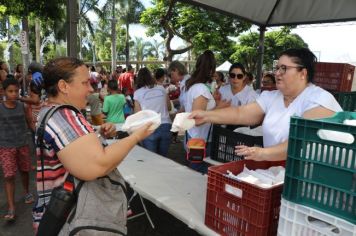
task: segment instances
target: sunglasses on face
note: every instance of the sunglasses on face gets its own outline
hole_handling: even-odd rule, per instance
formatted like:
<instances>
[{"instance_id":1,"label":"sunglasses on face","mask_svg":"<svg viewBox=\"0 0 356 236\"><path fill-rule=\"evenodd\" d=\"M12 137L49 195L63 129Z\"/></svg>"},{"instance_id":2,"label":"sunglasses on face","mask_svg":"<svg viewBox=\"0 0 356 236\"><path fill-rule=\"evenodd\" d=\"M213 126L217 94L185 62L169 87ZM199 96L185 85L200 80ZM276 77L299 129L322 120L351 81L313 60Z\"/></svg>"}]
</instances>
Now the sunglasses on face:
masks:
<instances>
[{"instance_id":1,"label":"sunglasses on face","mask_svg":"<svg viewBox=\"0 0 356 236\"><path fill-rule=\"evenodd\" d=\"M229 73L229 77L232 79L236 79L235 78L239 79L243 79L244 78L244 74L241 74Z\"/></svg>"}]
</instances>

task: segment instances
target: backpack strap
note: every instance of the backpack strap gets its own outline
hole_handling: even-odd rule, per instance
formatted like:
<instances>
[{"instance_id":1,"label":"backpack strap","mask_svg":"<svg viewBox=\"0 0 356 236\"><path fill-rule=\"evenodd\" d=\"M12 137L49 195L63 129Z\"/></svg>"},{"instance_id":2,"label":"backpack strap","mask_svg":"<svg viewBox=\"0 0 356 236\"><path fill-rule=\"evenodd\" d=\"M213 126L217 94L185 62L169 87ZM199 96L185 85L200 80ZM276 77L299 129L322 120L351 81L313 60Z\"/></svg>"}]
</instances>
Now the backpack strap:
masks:
<instances>
[{"instance_id":1,"label":"backpack strap","mask_svg":"<svg viewBox=\"0 0 356 236\"><path fill-rule=\"evenodd\" d=\"M41 121L40 125L36 131L37 138L36 145L40 150L41 165L42 181L42 185L43 189L42 190L44 196L44 162L43 151L45 148L43 140L44 136L45 128L49 120L56 111L66 108L74 111L77 113L81 113L78 109L73 106L69 105L61 105L57 106L54 106L49 109L43 117ZM72 183L74 187L74 182L73 178L69 173L65 181L66 182ZM43 205L46 205L45 201Z\"/></svg>"},{"instance_id":2,"label":"backpack strap","mask_svg":"<svg viewBox=\"0 0 356 236\"><path fill-rule=\"evenodd\" d=\"M74 190L74 194L76 198L77 199L79 195L79 193L84 183L84 181L79 180L79 182L77 186L76 186ZM69 215L67 221L69 223L71 223L76 213L77 205L77 203L75 203L72 210ZM67 182L67 178L69 181L73 181L73 187L74 185L74 180L73 176L69 174L66 179Z\"/></svg>"}]
</instances>

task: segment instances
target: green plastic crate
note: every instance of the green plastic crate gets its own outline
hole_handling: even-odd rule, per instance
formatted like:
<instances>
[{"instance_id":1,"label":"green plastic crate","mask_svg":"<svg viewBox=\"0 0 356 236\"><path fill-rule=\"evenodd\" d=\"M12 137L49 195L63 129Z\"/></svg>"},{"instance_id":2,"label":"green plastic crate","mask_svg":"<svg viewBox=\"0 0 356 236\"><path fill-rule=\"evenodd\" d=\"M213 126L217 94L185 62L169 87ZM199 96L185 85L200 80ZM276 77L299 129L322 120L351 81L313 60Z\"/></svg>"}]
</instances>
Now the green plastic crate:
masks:
<instances>
[{"instance_id":1,"label":"green plastic crate","mask_svg":"<svg viewBox=\"0 0 356 236\"><path fill-rule=\"evenodd\" d=\"M343 92L335 93L334 95L337 100L344 111L352 111L352 112L356 111L356 91L352 91L354 92Z\"/></svg>"},{"instance_id":2,"label":"green plastic crate","mask_svg":"<svg viewBox=\"0 0 356 236\"><path fill-rule=\"evenodd\" d=\"M285 181L283 193L284 198L295 203L305 205L346 220L356 225L356 126L343 125L344 119L356 119L356 112L339 112L332 117L319 120L311 120L295 117L291 118ZM333 141L321 139L318 135L322 133L321 130L337 131L339 132L348 133L350 139L348 144L339 142L337 140L348 140L340 137Z\"/></svg>"}]
</instances>

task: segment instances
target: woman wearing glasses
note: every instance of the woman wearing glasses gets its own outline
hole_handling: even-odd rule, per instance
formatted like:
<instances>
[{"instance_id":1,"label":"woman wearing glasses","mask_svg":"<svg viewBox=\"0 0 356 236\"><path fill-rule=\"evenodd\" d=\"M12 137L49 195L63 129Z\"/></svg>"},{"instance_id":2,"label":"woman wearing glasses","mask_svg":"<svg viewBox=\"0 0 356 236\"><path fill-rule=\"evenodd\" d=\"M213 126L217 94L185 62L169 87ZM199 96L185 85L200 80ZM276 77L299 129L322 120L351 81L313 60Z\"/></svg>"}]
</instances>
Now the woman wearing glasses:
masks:
<instances>
[{"instance_id":1,"label":"woman wearing glasses","mask_svg":"<svg viewBox=\"0 0 356 236\"><path fill-rule=\"evenodd\" d=\"M202 124L208 122L247 125L254 125L262 123L263 133L264 148L240 146L236 146L236 153L239 155L244 155L245 159L277 161L286 159L288 142L290 117L295 115L310 119L321 118L332 116L335 112L342 111L341 107L330 93L312 83L314 72L314 65L316 61L315 55L308 49L290 49L283 52L280 57L277 65L274 69L277 90L271 91L264 91L256 101L247 105L236 108L232 107L211 111L194 111L191 116L196 122L196 124Z\"/></svg>"},{"instance_id":2,"label":"woman wearing glasses","mask_svg":"<svg viewBox=\"0 0 356 236\"><path fill-rule=\"evenodd\" d=\"M226 101L231 101L231 105L236 107L250 103L255 101L257 97L257 93L253 89L253 88L247 85L249 81L246 75L245 67L240 63L235 63L230 66L229 72L229 84L224 86L219 89L219 93L221 94L221 100Z\"/></svg>"}]
</instances>

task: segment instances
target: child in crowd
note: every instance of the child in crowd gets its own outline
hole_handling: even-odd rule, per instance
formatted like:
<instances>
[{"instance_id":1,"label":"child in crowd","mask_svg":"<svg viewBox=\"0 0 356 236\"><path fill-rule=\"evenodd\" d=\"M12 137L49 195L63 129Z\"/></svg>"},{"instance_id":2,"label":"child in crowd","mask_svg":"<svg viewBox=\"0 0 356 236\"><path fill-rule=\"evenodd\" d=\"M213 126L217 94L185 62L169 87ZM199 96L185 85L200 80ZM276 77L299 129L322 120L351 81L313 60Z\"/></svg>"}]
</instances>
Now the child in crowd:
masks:
<instances>
[{"instance_id":1,"label":"child in crowd","mask_svg":"<svg viewBox=\"0 0 356 236\"><path fill-rule=\"evenodd\" d=\"M125 120L129 115L133 114L134 103L131 97L127 91L128 91L127 88L123 88L122 90L122 94L126 95L125 96L126 102L124 106L124 112Z\"/></svg>"},{"instance_id":2,"label":"child in crowd","mask_svg":"<svg viewBox=\"0 0 356 236\"><path fill-rule=\"evenodd\" d=\"M101 99L98 89L97 83L91 83L91 87L92 86L94 91L89 95L87 99L88 101L88 105L90 106L90 110L91 122L93 125L98 126L104 124L104 121L101 106Z\"/></svg>"},{"instance_id":3,"label":"child in crowd","mask_svg":"<svg viewBox=\"0 0 356 236\"><path fill-rule=\"evenodd\" d=\"M34 73L29 75L30 77L29 91L27 92L28 96L24 96L19 98L21 102L25 103L25 104L28 108L31 119L31 123L29 127L32 133L32 138L34 143L35 133L35 127L37 120L38 115L41 108L44 105L45 95L43 95L43 82L42 73L40 72L36 72Z\"/></svg>"},{"instance_id":4,"label":"child in crowd","mask_svg":"<svg viewBox=\"0 0 356 236\"><path fill-rule=\"evenodd\" d=\"M15 185L15 177L18 168L20 170L25 196L25 203L30 204L35 200L30 192L29 194L29 182L30 160L30 153L26 135L28 127L31 121L28 111L26 111L23 103L18 101L19 93L19 85L17 80L11 78L3 81L2 85L4 89L5 101L0 104L0 161L4 176L4 182L8 205L8 211L4 218L7 221L15 221L15 203L14 199Z\"/></svg>"},{"instance_id":5,"label":"child in crowd","mask_svg":"<svg viewBox=\"0 0 356 236\"><path fill-rule=\"evenodd\" d=\"M111 80L108 83L108 90L110 94L104 98L103 109L103 113L107 116L106 120L107 122L116 123L124 123L125 119L124 115L124 111L123 111L126 100L124 95L119 93L119 91L117 81Z\"/></svg>"},{"instance_id":6,"label":"child in crowd","mask_svg":"<svg viewBox=\"0 0 356 236\"><path fill-rule=\"evenodd\" d=\"M263 77L261 82L262 84L261 91L265 91L266 90L270 91L278 89L276 87L276 81L274 75L271 73L266 73Z\"/></svg>"},{"instance_id":7,"label":"child in crowd","mask_svg":"<svg viewBox=\"0 0 356 236\"><path fill-rule=\"evenodd\" d=\"M172 110L175 111L171 113L171 119L174 120L175 113L179 110L181 105L179 101L180 91L179 84L175 83L172 83L172 80L171 82L166 88L166 90L168 94L170 100L173 105L173 106ZM178 139L178 132L172 132L172 143L174 143L175 144L180 142ZM182 110L183 112L183 109Z\"/></svg>"}]
</instances>

